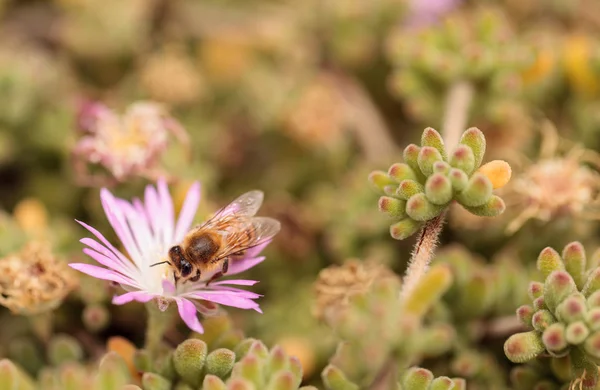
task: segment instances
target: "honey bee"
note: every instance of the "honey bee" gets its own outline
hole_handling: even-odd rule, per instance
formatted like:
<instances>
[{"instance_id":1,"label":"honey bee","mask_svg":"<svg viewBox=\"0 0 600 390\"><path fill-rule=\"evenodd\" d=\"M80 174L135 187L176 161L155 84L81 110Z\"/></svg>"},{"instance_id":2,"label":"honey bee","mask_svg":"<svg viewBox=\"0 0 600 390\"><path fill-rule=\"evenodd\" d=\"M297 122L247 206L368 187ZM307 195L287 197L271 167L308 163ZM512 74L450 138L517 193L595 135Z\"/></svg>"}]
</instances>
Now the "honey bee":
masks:
<instances>
[{"instance_id":1,"label":"honey bee","mask_svg":"<svg viewBox=\"0 0 600 390\"><path fill-rule=\"evenodd\" d=\"M175 283L196 282L202 280L208 280L207 284L227 274L230 262L242 257L248 249L255 247L269 240L280 231L280 222L272 218L255 216L263 201L264 192L255 190L245 193L228 205L217 211L209 220L194 228L185 236L181 243L170 248L168 254L170 260L152 265L167 263L172 267Z\"/></svg>"}]
</instances>

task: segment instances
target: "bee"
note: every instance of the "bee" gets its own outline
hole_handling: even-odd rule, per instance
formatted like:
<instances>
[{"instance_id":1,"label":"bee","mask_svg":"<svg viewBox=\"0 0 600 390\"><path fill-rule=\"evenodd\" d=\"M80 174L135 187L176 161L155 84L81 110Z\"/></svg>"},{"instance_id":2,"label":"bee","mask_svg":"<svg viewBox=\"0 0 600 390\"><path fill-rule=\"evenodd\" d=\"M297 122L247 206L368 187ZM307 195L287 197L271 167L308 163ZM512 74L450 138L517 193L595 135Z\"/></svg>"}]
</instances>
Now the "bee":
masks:
<instances>
[{"instance_id":1,"label":"bee","mask_svg":"<svg viewBox=\"0 0 600 390\"><path fill-rule=\"evenodd\" d=\"M167 263L172 267L175 283L196 282L202 280L208 280L207 285L213 281L227 274L230 262L241 258L248 249L255 247L273 238L280 231L280 222L272 218L255 216L263 201L264 193L256 190L245 193L226 206L217 211L210 219L191 230L178 245L171 247L168 254L170 260L152 265Z\"/></svg>"}]
</instances>

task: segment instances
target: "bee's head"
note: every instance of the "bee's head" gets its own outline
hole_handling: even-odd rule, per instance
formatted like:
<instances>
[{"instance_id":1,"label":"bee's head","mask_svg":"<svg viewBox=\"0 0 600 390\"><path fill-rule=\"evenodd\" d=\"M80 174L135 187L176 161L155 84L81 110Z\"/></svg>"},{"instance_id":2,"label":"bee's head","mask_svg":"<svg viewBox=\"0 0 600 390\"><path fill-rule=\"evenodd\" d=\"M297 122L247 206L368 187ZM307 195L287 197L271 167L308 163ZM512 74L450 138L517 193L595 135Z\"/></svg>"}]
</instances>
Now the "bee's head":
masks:
<instances>
[{"instance_id":1,"label":"bee's head","mask_svg":"<svg viewBox=\"0 0 600 390\"><path fill-rule=\"evenodd\" d=\"M184 260L180 264L180 269L181 277L186 278L192 273L193 269L192 265L188 262Z\"/></svg>"}]
</instances>

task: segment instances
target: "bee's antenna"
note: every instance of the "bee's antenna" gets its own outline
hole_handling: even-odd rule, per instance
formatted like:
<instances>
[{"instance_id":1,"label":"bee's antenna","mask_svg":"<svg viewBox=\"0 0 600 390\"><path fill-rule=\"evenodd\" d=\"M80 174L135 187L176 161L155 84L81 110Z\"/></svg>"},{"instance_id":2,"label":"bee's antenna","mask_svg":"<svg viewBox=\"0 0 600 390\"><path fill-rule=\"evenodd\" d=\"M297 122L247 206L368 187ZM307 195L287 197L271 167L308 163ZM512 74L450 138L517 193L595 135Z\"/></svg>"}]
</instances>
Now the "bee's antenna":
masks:
<instances>
[{"instance_id":1,"label":"bee's antenna","mask_svg":"<svg viewBox=\"0 0 600 390\"><path fill-rule=\"evenodd\" d=\"M154 266L166 263L169 263L169 261L165 261L161 262L155 263L151 265L150 266L150 267L154 267Z\"/></svg>"}]
</instances>

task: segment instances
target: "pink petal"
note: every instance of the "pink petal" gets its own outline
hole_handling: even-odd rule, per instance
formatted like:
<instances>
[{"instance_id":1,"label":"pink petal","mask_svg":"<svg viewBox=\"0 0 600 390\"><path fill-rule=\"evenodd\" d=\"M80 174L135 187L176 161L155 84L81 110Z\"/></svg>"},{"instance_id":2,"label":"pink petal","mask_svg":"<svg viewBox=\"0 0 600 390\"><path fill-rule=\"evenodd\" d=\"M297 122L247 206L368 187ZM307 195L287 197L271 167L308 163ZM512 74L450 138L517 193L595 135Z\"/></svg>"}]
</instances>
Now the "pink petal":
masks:
<instances>
[{"instance_id":1,"label":"pink petal","mask_svg":"<svg viewBox=\"0 0 600 390\"><path fill-rule=\"evenodd\" d=\"M189 230L196 213L200 199L201 193L200 182L194 182L190 187L188 191L179 215L174 235L177 242L181 241L188 230Z\"/></svg>"},{"instance_id":2,"label":"pink petal","mask_svg":"<svg viewBox=\"0 0 600 390\"><path fill-rule=\"evenodd\" d=\"M85 224L85 223L78 220L74 220L81 225L93 234L97 238L125 264L128 263L132 264L127 258L108 241L99 231L89 225Z\"/></svg>"},{"instance_id":3,"label":"pink petal","mask_svg":"<svg viewBox=\"0 0 600 390\"><path fill-rule=\"evenodd\" d=\"M92 265L81 263L70 263L69 266L79 271L99 279L107 280L131 286L135 288L140 288L138 284L134 280L119 273L115 271L100 267Z\"/></svg>"},{"instance_id":4,"label":"pink petal","mask_svg":"<svg viewBox=\"0 0 600 390\"><path fill-rule=\"evenodd\" d=\"M189 294L188 297L197 299L201 299L213 302L220 304L243 309L255 309L260 306L254 301L250 299L240 297L237 295L212 294L208 294L205 292L194 292L196 293Z\"/></svg>"},{"instance_id":5,"label":"pink petal","mask_svg":"<svg viewBox=\"0 0 600 390\"><path fill-rule=\"evenodd\" d=\"M246 280L240 279L238 280L224 280L216 282L210 284L211 286L228 285L239 285L250 286L254 285L260 281L250 280Z\"/></svg>"},{"instance_id":6,"label":"pink petal","mask_svg":"<svg viewBox=\"0 0 600 390\"><path fill-rule=\"evenodd\" d=\"M139 249L136 245L126 220L123 214L123 210L119 207L115 198L106 188L103 188L100 194L101 200L106 216L114 230L135 263L139 266L142 264L137 264L141 261L142 257Z\"/></svg>"},{"instance_id":7,"label":"pink petal","mask_svg":"<svg viewBox=\"0 0 600 390\"><path fill-rule=\"evenodd\" d=\"M84 248L82 252L95 260L102 265L134 279L140 273L136 270L131 270L125 267L121 264L112 258L108 257L89 248Z\"/></svg>"},{"instance_id":8,"label":"pink petal","mask_svg":"<svg viewBox=\"0 0 600 390\"><path fill-rule=\"evenodd\" d=\"M265 260L265 257L259 257L255 258L248 258L237 260L230 262L229 268L227 274L229 276L235 275L245 271L251 268Z\"/></svg>"},{"instance_id":9,"label":"pink petal","mask_svg":"<svg viewBox=\"0 0 600 390\"><path fill-rule=\"evenodd\" d=\"M175 218L174 213L173 202L170 194L168 188L166 180L162 178L158 180L157 185L158 191L161 207L162 220L164 236L164 243L167 244L173 242L174 232L174 222Z\"/></svg>"},{"instance_id":10,"label":"pink petal","mask_svg":"<svg viewBox=\"0 0 600 390\"><path fill-rule=\"evenodd\" d=\"M107 248L91 238L87 238L80 239L80 242L94 250L98 255L103 257L98 258L86 252L87 248L82 251L87 254L93 258L101 264L107 267L112 268L122 273L127 274L132 274L137 272L137 270L132 263L128 259L125 263L117 256Z\"/></svg>"},{"instance_id":11,"label":"pink petal","mask_svg":"<svg viewBox=\"0 0 600 390\"><path fill-rule=\"evenodd\" d=\"M172 295L174 294L176 290L176 286L171 281L167 279L163 279L162 281L162 285L163 291L164 292L168 295Z\"/></svg>"},{"instance_id":12,"label":"pink petal","mask_svg":"<svg viewBox=\"0 0 600 390\"><path fill-rule=\"evenodd\" d=\"M197 316L197 312L196 308L193 303L188 300L183 298L180 298L176 300L178 308L179 314L182 319L190 329L198 333L204 333L203 328Z\"/></svg>"},{"instance_id":13,"label":"pink petal","mask_svg":"<svg viewBox=\"0 0 600 390\"><path fill-rule=\"evenodd\" d=\"M160 213L159 214L160 207L158 194L156 190L152 185L148 185L145 190L144 201L146 213L150 221L154 237L162 244L164 244L162 240L162 225Z\"/></svg>"},{"instance_id":14,"label":"pink petal","mask_svg":"<svg viewBox=\"0 0 600 390\"><path fill-rule=\"evenodd\" d=\"M140 302L145 303L153 299L154 296L143 291L134 291L130 292L120 295L113 296L112 303L116 305L121 305L130 302L134 300Z\"/></svg>"}]
</instances>

